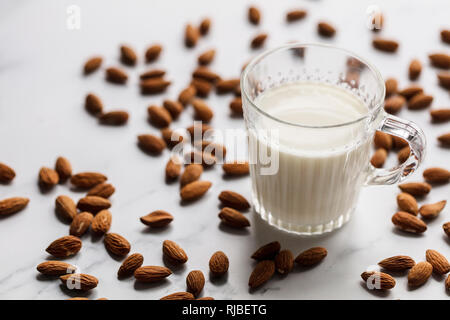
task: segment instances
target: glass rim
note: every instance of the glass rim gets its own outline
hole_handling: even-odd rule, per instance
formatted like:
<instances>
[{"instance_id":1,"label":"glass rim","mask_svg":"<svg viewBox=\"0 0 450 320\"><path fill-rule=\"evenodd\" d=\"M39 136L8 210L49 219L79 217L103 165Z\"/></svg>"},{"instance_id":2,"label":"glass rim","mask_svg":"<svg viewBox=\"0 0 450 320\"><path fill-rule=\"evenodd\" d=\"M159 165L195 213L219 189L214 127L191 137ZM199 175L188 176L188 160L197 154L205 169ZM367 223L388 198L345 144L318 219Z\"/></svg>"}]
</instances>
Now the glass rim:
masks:
<instances>
[{"instance_id":1,"label":"glass rim","mask_svg":"<svg viewBox=\"0 0 450 320\"><path fill-rule=\"evenodd\" d=\"M269 118L277 122L287 125L304 128L313 128L317 129L324 128L330 128L341 127L354 124L364 120L370 117L381 108L384 102L386 91L383 78L377 68L363 58L349 50L331 45L319 43L309 43L293 42L271 49L265 51L253 58L247 65L241 74L240 83L242 94L244 97L256 111ZM250 97L246 89L245 81L248 77L248 74L252 71L256 64L260 62L264 58L272 54L294 48L299 48L301 47L319 47L338 50L352 57L357 59L365 65L375 76L382 89L382 93L377 101L373 110L359 118L354 120L333 125L312 126L308 125L304 125L280 119L268 113L258 106Z\"/></svg>"}]
</instances>

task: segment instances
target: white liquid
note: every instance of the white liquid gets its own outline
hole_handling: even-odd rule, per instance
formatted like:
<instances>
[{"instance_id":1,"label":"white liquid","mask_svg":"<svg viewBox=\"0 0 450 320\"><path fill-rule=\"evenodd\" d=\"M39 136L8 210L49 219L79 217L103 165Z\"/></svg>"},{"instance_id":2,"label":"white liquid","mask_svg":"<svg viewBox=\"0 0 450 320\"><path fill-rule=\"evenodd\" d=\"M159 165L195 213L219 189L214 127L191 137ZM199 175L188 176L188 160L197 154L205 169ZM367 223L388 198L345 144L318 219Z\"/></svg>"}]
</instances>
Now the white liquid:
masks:
<instances>
[{"instance_id":1,"label":"white liquid","mask_svg":"<svg viewBox=\"0 0 450 320\"><path fill-rule=\"evenodd\" d=\"M270 175L262 175L260 169L264 166L257 162L251 165L252 184L256 210L272 224L287 230L306 234L326 232L341 226L349 217L354 207L368 167L370 142L365 133L364 120L351 125L329 128L307 128L280 124L267 117L259 117L255 126L259 128L278 129L279 135L279 144L272 143L265 137L250 131L249 140L250 157L254 156L258 149L267 148L270 152L279 154L279 167L277 173ZM277 119L306 126L332 126L354 121L366 115L368 111L363 102L345 90L331 85L304 82L284 85L266 91L259 96L255 102L260 108Z\"/></svg>"}]
</instances>

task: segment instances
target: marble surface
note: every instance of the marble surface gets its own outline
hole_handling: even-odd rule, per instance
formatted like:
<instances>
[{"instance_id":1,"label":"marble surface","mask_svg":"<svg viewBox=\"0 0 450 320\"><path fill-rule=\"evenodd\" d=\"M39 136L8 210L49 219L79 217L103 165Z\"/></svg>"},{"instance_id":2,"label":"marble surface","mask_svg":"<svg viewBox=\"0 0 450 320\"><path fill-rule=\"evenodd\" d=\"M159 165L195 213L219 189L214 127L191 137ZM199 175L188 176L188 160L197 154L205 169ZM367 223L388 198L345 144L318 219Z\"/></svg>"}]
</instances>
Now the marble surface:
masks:
<instances>
[{"instance_id":1,"label":"marble surface","mask_svg":"<svg viewBox=\"0 0 450 320\"><path fill-rule=\"evenodd\" d=\"M59 0L37 1L7 0L0 4L0 160L15 168L17 176L11 185L0 185L0 197L25 196L31 200L27 210L0 220L0 299L65 299L76 294L62 289L58 281L39 276L35 266L49 257L44 250L53 239L68 234L69 226L58 219L53 211L56 195L67 194L77 200L84 194L72 191L68 185L58 185L52 192L41 194L37 185L37 174L41 166L52 166L58 155L69 157L75 172L91 170L105 173L118 190L112 197L113 231L124 235L132 244L132 251L144 254L146 265L163 265L161 246L163 240L171 239L179 243L189 255L189 261L166 281L152 285L138 285L131 279L117 281L116 272L121 263L107 253L100 239L87 235L83 237L83 248L76 256L66 260L99 279L99 286L86 295L90 298L107 297L111 299L155 299L175 291L185 290L185 277L190 269L204 270L207 280L203 295L226 299L449 299L442 279L434 276L421 289L408 290L406 275L397 275L397 286L390 292L379 294L366 290L359 276L362 271L386 257L398 254L408 254L418 261L424 260L425 249L433 248L449 256L450 242L440 226L450 219L448 207L429 227L425 235L413 236L396 231L389 219L396 210L396 186L367 187L363 190L353 219L338 231L321 237L303 238L280 232L268 226L253 213L245 213L253 225L246 231L237 231L221 226L217 217L219 207L217 196L223 189L233 189L250 198L250 178L223 180L221 167L205 172L203 178L213 181L213 186L202 200L189 205L180 205L177 184L166 185L163 174L168 152L159 157L149 157L136 147L136 135L143 133L157 133L146 121L146 107L151 103L161 103L164 98L175 97L187 83L199 53L213 46L219 51L212 68L225 77L237 77L241 67L254 53L249 48L249 41L259 30L270 33L266 48L273 47L292 40L307 42L325 42L347 48L372 61L385 76L397 76L402 87L407 85L407 65L412 58L420 58L425 67L419 82L434 98L433 107L449 107L449 95L436 85L435 70L428 65L427 52L449 50L439 39L439 29L448 25L449 1L281 1L255 1L263 12L262 24L258 28L247 23L246 16L247 3L239 0L219 1L101 1ZM118 65L118 45L126 42L138 50L141 59L146 47L155 42L163 43L164 48L161 59L152 66L166 68L173 84L166 94L158 96L140 96L137 84L137 74L147 68L142 59L136 68L124 67L131 76L126 87L105 83L102 70L88 77L82 77L81 67L87 57L98 54L104 56L104 66ZM249 256L258 246L276 239L296 254L309 247L319 245L327 248L330 254L318 267L307 270L295 270L286 278L276 277L257 291L249 292L247 283L253 264ZM410 180L421 180L423 168L431 166L448 166L449 151L438 147L435 137L449 129L449 124L431 125L428 112L403 110L399 116L415 121L425 130L428 140L426 161ZM377 3L386 14L386 28L382 35L401 40L398 54L388 55L373 50L370 45L372 33L365 28L367 6ZM127 126L116 128L101 126L83 110L84 96L92 90L103 99L107 109L124 108L132 115ZM187 20L197 24L204 15L213 18L211 34L200 41L196 49L188 50L183 47L183 28ZM212 94L208 101L216 113L212 125L218 128L241 128L244 121L228 117L228 104L231 97ZM176 220L166 229L153 232L140 223L139 217L157 209L164 209L174 214ZM213 282L208 275L208 259L217 249L226 252L230 260L230 269L227 278ZM316 34L316 22L322 19L333 22L339 29L333 40L321 40ZM305 20L291 25L284 23L284 12L295 7L308 8L309 14ZM76 4L81 10L81 30L67 30L67 8ZM450 186L435 187L424 202L448 199ZM192 112L189 108L174 125L184 127L191 123Z\"/></svg>"}]
</instances>

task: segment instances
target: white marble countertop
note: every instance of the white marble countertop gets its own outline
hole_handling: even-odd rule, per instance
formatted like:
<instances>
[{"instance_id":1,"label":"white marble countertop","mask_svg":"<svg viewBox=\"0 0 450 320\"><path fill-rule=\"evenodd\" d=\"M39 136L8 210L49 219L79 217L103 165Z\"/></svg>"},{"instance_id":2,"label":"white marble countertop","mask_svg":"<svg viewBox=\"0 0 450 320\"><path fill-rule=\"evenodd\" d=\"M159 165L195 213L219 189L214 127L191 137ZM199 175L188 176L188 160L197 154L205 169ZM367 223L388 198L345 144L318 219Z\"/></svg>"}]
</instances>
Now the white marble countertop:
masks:
<instances>
[{"instance_id":1,"label":"white marble countertop","mask_svg":"<svg viewBox=\"0 0 450 320\"><path fill-rule=\"evenodd\" d=\"M390 220L396 209L397 186L368 187L363 190L354 218L337 232L320 237L302 238L277 231L258 219L254 213L247 213L252 225L247 232L232 231L219 225L217 195L224 189L236 190L250 199L250 178L224 180L220 167L204 172L204 178L213 181L213 186L203 199L187 206L179 205L178 184L165 185L164 168L168 155L167 150L161 157L149 157L136 147L136 135L158 132L146 122L146 107L151 103L160 104L164 98L174 98L188 82L198 54L207 48L214 47L219 51L212 67L224 77L237 77L241 67L253 54L249 48L249 41L260 30L270 34L266 47L273 47L292 40L307 42L324 41L347 48L372 61L385 76L397 76L402 87L407 85L407 66L412 58L418 57L425 66L419 82L434 98L433 107L449 107L449 95L436 84L436 70L428 66L427 53L450 49L438 39L441 27L448 27L449 1L331 1L255 1L263 12L262 24L256 28L246 20L246 2L238 0L222 1L105 1L58 0L40 1L7 0L0 3L0 161L11 165L18 175L11 185L0 185L0 197L25 196L31 200L26 210L0 220L0 299L64 299L76 294L61 289L59 280L48 280L36 271L36 265L48 258L45 249L50 242L68 233L69 226L54 216L54 201L57 195L67 194L77 200L85 194L71 191L68 185L59 185L48 194L41 194L37 185L37 174L41 166L53 166L57 156L63 155L71 161L75 172L98 171L105 173L117 191L112 197L113 231L125 236L132 244L132 251L144 254L146 265L162 265L161 242L167 238L178 242L187 252L190 260L164 283L148 286L136 284L132 278L118 281L115 275L121 262L112 258L105 250L101 240L84 235L82 251L68 260L99 279L99 286L86 295L91 298L106 297L112 299L155 299L173 292L185 290L185 278L190 269L204 270L207 280L203 295L229 299L448 299L443 280L433 276L422 288L408 290L406 276L398 276L396 288L382 295L366 290L359 276L362 271L386 257L398 254L408 254L418 261L425 260L425 249L433 248L449 256L450 242L441 229L443 222L450 220L450 209L446 208L422 236L413 236L396 231ZM319 266L305 271L296 270L286 278L276 276L259 290L250 293L246 282L254 264L248 257L257 247L275 239L296 254L310 247L319 245L327 248L330 254ZM141 60L136 68L123 67L130 73L129 83L123 87L105 83L103 71L84 78L80 72L85 59L96 54L104 56L104 66L118 65L118 46L125 42L138 50ZM164 50L156 66L168 69L168 77L174 82L165 95L143 96L138 92L137 75L147 67L142 60L144 49L154 42L163 43ZM420 180L423 169L430 166L448 166L449 151L438 147L435 137L449 129L449 124L431 125L428 112L403 110L399 116L418 122L428 137L427 157L422 167L410 180ZM378 4L386 15L386 27L383 35L401 40L400 50L392 56L371 49L372 33L365 28L366 10L370 4ZM130 112L129 124L119 128L100 126L83 109L84 96L91 91L97 93L108 108L124 108ZM186 50L182 42L185 22L198 23L205 15L213 19L211 33L192 50ZM211 95L208 101L216 113L212 126L219 128L243 127L243 120L229 118L227 106L232 97ZM227 278L216 283L208 277L208 259L217 249L226 252L230 260L230 269ZM139 217L157 209L168 210L176 219L167 229L153 232L140 223ZM336 38L327 41L316 36L316 22L322 19L330 21L338 27ZM67 30L66 10L72 4L81 8L81 30ZM299 7L309 9L308 18L288 26L284 20L285 11ZM448 199L450 185L435 187L424 201L429 202ZM192 122L192 110L187 110L176 124L183 128Z\"/></svg>"}]
</instances>

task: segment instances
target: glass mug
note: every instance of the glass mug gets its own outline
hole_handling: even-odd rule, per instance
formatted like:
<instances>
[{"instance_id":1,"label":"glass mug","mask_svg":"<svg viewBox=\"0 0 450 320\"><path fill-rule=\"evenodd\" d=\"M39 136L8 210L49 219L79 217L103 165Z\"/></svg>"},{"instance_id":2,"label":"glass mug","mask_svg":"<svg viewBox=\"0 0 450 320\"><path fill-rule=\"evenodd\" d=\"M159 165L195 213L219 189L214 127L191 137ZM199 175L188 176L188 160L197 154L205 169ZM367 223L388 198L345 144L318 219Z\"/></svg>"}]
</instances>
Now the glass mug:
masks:
<instances>
[{"instance_id":1,"label":"glass mug","mask_svg":"<svg viewBox=\"0 0 450 320\"><path fill-rule=\"evenodd\" d=\"M241 76L241 88L245 123L248 137L250 172L252 183L252 198L255 211L271 225L290 232L306 235L326 233L340 227L349 220L355 208L360 189L365 185L395 184L414 172L424 157L426 142L422 130L415 124L388 114L384 111L385 87L382 76L376 68L349 51L327 45L292 43L263 53L252 60L246 67ZM309 85L324 85L345 90L365 105L365 113L355 120L329 125L304 125L290 121L289 117L281 119L267 112L261 107L259 97L270 89L297 83L305 83ZM391 169L378 169L369 164L373 139L376 129L404 139L409 143L411 153L405 162Z\"/></svg>"}]
</instances>

